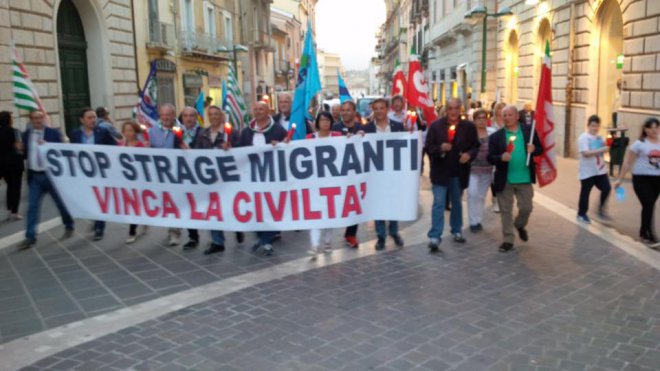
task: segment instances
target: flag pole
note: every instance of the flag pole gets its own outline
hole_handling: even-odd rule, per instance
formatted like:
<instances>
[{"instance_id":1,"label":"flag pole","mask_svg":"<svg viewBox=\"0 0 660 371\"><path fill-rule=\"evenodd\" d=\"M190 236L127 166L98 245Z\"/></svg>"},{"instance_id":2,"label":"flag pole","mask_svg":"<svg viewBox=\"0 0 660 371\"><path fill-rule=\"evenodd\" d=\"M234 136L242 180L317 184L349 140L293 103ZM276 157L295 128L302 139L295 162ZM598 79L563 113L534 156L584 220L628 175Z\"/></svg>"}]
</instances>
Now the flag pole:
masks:
<instances>
[{"instance_id":1,"label":"flag pole","mask_svg":"<svg viewBox=\"0 0 660 371\"><path fill-rule=\"evenodd\" d=\"M534 118L532 119L530 137L528 145L529 144L533 144L533 142L535 131L536 121ZM530 163L531 157L531 152L528 152L527 155L526 165L528 168Z\"/></svg>"}]
</instances>

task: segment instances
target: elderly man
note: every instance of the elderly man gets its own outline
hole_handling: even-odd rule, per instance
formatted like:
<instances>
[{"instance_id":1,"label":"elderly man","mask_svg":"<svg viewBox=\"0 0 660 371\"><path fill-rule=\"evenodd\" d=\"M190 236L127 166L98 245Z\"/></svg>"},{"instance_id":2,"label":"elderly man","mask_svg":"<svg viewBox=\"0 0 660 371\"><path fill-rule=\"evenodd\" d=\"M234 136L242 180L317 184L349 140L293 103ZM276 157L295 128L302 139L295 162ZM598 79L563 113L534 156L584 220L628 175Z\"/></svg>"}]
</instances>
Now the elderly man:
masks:
<instances>
[{"instance_id":1,"label":"elderly man","mask_svg":"<svg viewBox=\"0 0 660 371\"><path fill-rule=\"evenodd\" d=\"M274 122L280 125L284 128L288 130L292 106L292 98L291 94L287 93L281 93L277 95L277 103L278 113L275 115L273 117Z\"/></svg>"},{"instance_id":2,"label":"elderly man","mask_svg":"<svg viewBox=\"0 0 660 371\"><path fill-rule=\"evenodd\" d=\"M26 222L25 240L19 244L19 248L24 249L32 247L36 242L37 228L39 217L41 202L45 194L50 194L60 214L65 227L65 232L62 239L70 238L73 234L74 228L74 221L62 201L46 174L46 160L39 156L37 147L45 142L62 143L62 136L59 130L44 126L44 114L39 111L34 111L29 114L31 127L23 133L22 141L24 144L24 156L27 161L28 174L27 179L29 193L28 194L28 210Z\"/></svg>"},{"instance_id":3,"label":"elderly man","mask_svg":"<svg viewBox=\"0 0 660 371\"><path fill-rule=\"evenodd\" d=\"M405 110L405 105L404 98L400 95L396 95L391 98L391 110L388 114L388 117L393 121L402 122L400 123L407 124L405 121L407 114Z\"/></svg>"},{"instance_id":4,"label":"elderly man","mask_svg":"<svg viewBox=\"0 0 660 371\"><path fill-rule=\"evenodd\" d=\"M198 113L196 109L187 105L181 112L182 130L183 131L182 140L188 148L195 148L195 141L201 130L201 128L197 120ZM189 241L183 246L183 250L191 250L196 248L199 243L199 234L197 229L188 229L188 235Z\"/></svg>"},{"instance_id":5,"label":"elderly man","mask_svg":"<svg viewBox=\"0 0 660 371\"><path fill-rule=\"evenodd\" d=\"M378 98L371 103L373 114L373 120L363 127L365 133L380 133L401 132L406 130L401 122L393 121L388 118L389 101L383 98ZM386 221L376 220L375 224L377 236L376 250L383 250L385 247L386 231ZM401 247L405 244L398 231L398 221L389 221L389 234L393 239L397 247Z\"/></svg>"},{"instance_id":6,"label":"elderly man","mask_svg":"<svg viewBox=\"0 0 660 371\"><path fill-rule=\"evenodd\" d=\"M461 109L462 103L460 99L454 98L447 102L446 116L431 124L426 141L426 149L432 159L430 175L434 199L432 209L431 227L428 233L430 252L438 252L444 228L444 211L448 194L451 204L450 224L453 241L460 243L467 242L461 233L463 220L461 199L463 190L469 185L470 163L477 156L480 145L475 125L471 121L461 120Z\"/></svg>"},{"instance_id":7,"label":"elderly man","mask_svg":"<svg viewBox=\"0 0 660 371\"><path fill-rule=\"evenodd\" d=\"M341 104L333 104L331 107L330 112L335 122L339 122L341 119Z\"/></svg>"},{"instance_id":8,"label":"elderly man","mask_svg":"<svg viewBox=\"0 0 660 371\"><path fill-rule=\"evenodd\" d=\"M149 129L149 143L150 147L155 148L174 149L187 148L187 146L175 133L174 128L176 125L176 108L171 104L164 104L159 107L159 112L160 120L158 124ZM169 246L177 246L180 242L181 229L177 228L170 228L168 231L168 242Z\"/></svg>"},{"instance_id":9,"label":"elderly man","mask_svg":"<svg viewBox=\"0 0 660 371\"><path fill-rule=\"evenodd\" d=\"M489 143L488 161L495 166L494 187L500 205L502 229L504 240L499 248L499 252L508 252L514 247L513 243L515 238L513 228L515 227L521 240L528 241L528 233L525 229L532 211L533 188L532 184L535 183L535 162L533 157L541 155L543 151L539 138L532 130L531 126L520 123L517 108L512 105L508 105L503 110L504 127L490 136ZM519 212L514 222L512 215L514 197L516 198ZM526 160L529 153L532 157L528 163ZM529 145L532 134L534 143Z\"/></svg>"},{"instance_id":10,"label":"elderly man","mask_svg":"<svg viewBox=\"0 0 660 371\"><path fill-rule=\"evenodd\" d=\"M256 102L253 107L253 114L254 118L241 132L236 145L237 147L254 146L261 146L269 144L276 144L281 141L285 141L287 137L287 130L280 125L275 123L269 114L269 108L267 104L263 102ZM277 232L273 231L257 231L258 242L252 247L255 252L259 247L263 248L265 255L271 255L273 251L272 244L276 237Z\"/></svg>"}]
</instances>

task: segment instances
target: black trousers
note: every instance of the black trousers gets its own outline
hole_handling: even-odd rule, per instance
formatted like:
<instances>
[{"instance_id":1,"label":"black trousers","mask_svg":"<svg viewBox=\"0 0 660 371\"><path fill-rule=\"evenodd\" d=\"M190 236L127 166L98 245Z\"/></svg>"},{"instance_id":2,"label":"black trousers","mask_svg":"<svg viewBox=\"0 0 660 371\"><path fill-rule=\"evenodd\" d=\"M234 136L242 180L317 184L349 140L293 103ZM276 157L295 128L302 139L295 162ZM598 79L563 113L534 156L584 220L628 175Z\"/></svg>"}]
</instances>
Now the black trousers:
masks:
<instances>
[{"instance_id":1,"label":"black trousers","mask_svg":"<svg viewBox=\"0 0 660 371\"><path fill-rule=\"evenodd\" d=\"M634 175L632 176L634 190L642 206L641 215L640 237L650 240L655 241L657 240L653 230L653 220L655 204L660 194L660 176L640 175Z\"/></svg>"},{"instance_id":2,"label":"black trousers","mask_svg":"<svg viewBox=\"0 0 660 371\"><path fill-rule=\"evenodd\" d=\"M198 230L194 229L188 229L188 235L189 239L194 241L199 242L199 235Z\"/></svg>"},{"instance_id":3,"label":"black trousers","mask_svg":"<svg viewBox=\"0 0 660 371\"><path fill-rule=\"evenodd\" d=\"M600 200L600 208L604 207L611 191L611 186L607 175L603 174L587 178L581 180L581 187L579 199L578 211L578 215L585 215L588 211L590 192L594 186L601 191Z\"/></svg>"},{"instance_id":4,"label":"black trousers","mask_svg":"<svg viewBox=\"0 0 660 371\"><path fill-rule=\"evenodd\" d=\"M355 237L357 234L358 228L358 224L347 227L345 233L345 237L349 237L350 236Z\"/></svg>"},{"instance_id":5,"label":"black trousers","mask_svg":"<svg viewBox=\"0 0 660 371\"><path fill-rule=\"evenodd\" d=\"M23 170L19 171L8 171L0 176L0 178L4 178L7 184L6 196L7 204L7 209L13 214L18 213L18 209L20 200L22 184L22 180Z\"/></svg>"}]
</instances>

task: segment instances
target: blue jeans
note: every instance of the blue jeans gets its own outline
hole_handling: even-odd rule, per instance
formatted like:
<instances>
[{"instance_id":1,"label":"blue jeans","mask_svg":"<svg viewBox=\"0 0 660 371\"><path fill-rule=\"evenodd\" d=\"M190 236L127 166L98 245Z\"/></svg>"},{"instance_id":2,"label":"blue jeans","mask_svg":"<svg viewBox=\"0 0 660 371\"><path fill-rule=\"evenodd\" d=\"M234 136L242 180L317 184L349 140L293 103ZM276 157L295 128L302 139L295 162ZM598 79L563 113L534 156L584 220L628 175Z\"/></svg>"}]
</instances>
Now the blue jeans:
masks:
<instances>
[{"instance_id":1,"label":"blue jeans","mask_svg":"<svg viewBox=\"0 0 660 371\"><path fill-rule=\"evenodd\" d=\"M62 202L57 192L47 177L46 173L38 173L30 172L28 178L29 200L28 213L26 223L26 231L25 235L27 240L36 241L37 227L40 217L40 212L41 200L46 193L50 194L54 201L60 213L63 222L67 230L74 230L74 222L71 216L65 206Z\"/></svg>"},{"instance_id":2,"label":"blue jeans","mask_svg":"<svg viewBox=\"0 0 660 371\"><path fill-rule=\"evenodd\" d=\"M223 231L217 231L213 230L209 233L211 233L211 239L214 244L220 245L224 245L225 239Z\"/></svg>"},{"instance_id":3,"label":"blue jeans","mask_svg":"<svg viewBox=\"0 0 660 371\"><path fill-rule=\"evenodd\" d=\"M461 198L462 192L459 177L451 177L448 186L433 185L432 190L434 198L431 217L431 228L428 233L429 239L441 239L444 228L444 216L447 194L449 192L451 207L450 218L451 234L461 233L462 225L462 207Z\"/></svg>"},{"instance_id":4,"label":"blue jeans","mask_svg":"<svg viewBox=\"0 0 660 371\"><path fill-rule=\"evenodd\" d=\"M375 220L375 227L377 235L379 239L385 239L386 237L386 221L379 220ZM394 236L398 235L398 221L389 221L389 234L390 236Z\"/></svg>"},{"instance_id":5,"label":"blue jeans","mask_svg":"<svg viewBox=\"0 0 660 371\"><path fill-rule=\"evenodd\" d=\"M275 237L278 232L274 231L262 231L260 232L256 232L258 238L261 245L272 244L273 241Z\"/></svg>"}]
</instances>

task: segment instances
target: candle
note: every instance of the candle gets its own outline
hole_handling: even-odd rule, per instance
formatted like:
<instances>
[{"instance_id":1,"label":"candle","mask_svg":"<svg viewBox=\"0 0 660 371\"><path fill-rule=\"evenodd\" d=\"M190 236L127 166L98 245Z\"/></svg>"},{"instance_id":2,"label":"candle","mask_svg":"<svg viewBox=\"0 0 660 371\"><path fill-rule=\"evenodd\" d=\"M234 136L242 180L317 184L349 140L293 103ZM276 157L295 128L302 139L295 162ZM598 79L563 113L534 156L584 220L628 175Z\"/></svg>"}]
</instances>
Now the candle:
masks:
<instances>
[{"instance_id":1,"label":"candle","mask_svg":"<svg viewBox=\"0 0 660 371\"><path fill-rule=\"evenodd\" d=\"M417 113L416 111L412 111L411 116L411 122L410 127L411 131L413 130L417 120Z\"/></svg>"},{"instance_id":2,"label":"candle","mask_svg":"<svg viewBox=\"0 0 660 371\"><path fill-rule=\"evenodd\" d=\"M406 118L405 116L404 124L408 125L409 120L411 120L411 111L407 111Z\"/></svg>"},{"instance_id":3,"label":"candle","mask_svg":"<svg viewBox=\"0 0 660 371\"><path fill-rule=\"evenodd\" d=\"M511 154L514 150L514 141L516 140L516 136L513 136L509 137L509 142L507 148L507 153Z\"/></svg>"},{"instance_id":4,"label":"candle","mask_svg":"<svg viewBox=\"0 0 660 371\"><path fill-rule=\"evenodd\" d=\"M606 142L607 146L611 147L613 143L613 139L612 134L608 134L606 140Z\"/></svg>"},{"instance_id":5,"label":"candle","mask_svg":"<svg viewBox=\"0 0 660 371\"><path fill-rule=\"evenodd\" d=\"M181 128L176 126L172 128L172 130L174 133L178 138L178 139L182 140L183 136L183 132Z\"/></svg>"},{"instance_id":6,"label":"candle","mask_svg":"<svg viewBox=\"0 0 660 371\"><path fill-rule=\"evenodd\" d=\"M455 125L451 125L448 132L449 142L453 142L456 132L456 127Z\"/></svg>"},{"instance_id":7,"label":"candle","mask_svg":"<svg viewBox=\"0 0 660 371\"><path fill-rule=\"evenodd\" d=\"M143 139L144 142L149 143L149 136L148 129L146 125L143 124L141 125L140 126Z\"/></svg>"},{"instance_id":8,"label":"candle","mask_svg":"<svg viewBox=\"0 0 660 371\"><path fill-rule=\"evenodd\" d=\"M229 142L230 137L232 130L232 125L228 122L225 123L224 142Z\"/></svg>"},{"instance_id":9,"label":"candle","mask_svg":"<svg viewBox=\"0 0 660 371\"><path fill-rule=\"evenodd\" d=\"M292 123L288 132L287 139L290 140L291 140L296 130L296 124L294 123Z\"/></svg>"}]
</instances>

